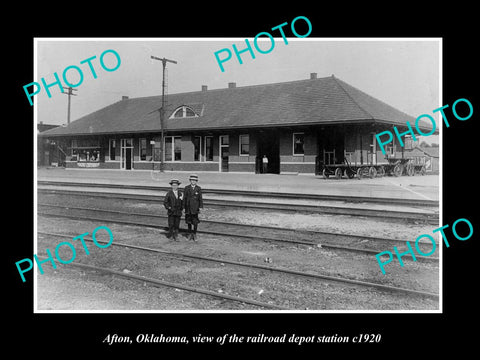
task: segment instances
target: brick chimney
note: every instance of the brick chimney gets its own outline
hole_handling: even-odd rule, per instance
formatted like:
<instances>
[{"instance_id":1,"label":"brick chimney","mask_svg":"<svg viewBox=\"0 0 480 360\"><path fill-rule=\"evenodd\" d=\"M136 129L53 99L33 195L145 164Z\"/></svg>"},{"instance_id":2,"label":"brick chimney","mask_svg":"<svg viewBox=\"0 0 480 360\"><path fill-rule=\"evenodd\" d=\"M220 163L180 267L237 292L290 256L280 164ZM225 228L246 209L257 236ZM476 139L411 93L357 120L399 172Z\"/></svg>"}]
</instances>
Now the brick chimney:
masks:
<instances>
[{"instance_id":1,"label":"brick chimney","mask_svg":"<svg viewBox=\"0 0 480 360\"><path fill-rule=\"evenodd\" d=\"M229 82L228 84L228 88L236 88L236 82Z\"/></svg>"},{"instance_id":2,"label":"brick chimney","mask_svg":"<svg viewBox=\"0 0 480 360\"><path fill-rule=\"evenodd\" d=\"M127 96L122 96L122 100L127 100L130 98Z\"/></svg>"},{"instance_id":3,"label":"brick chimney","mask_svg":"<svg viewBox=\"0 0 480 360\"><path fill-rule=\"evenodd\" d=\"M317 73L310 73L310 79L317 79Z\"/></svg>"},{"instance_id":4,"label":"brick chimney","mask_svg":"<svg viewBox=\"0 0 480 360\"><path fill-rule=\"evenodd\" d=\"M203 90L201 91L207 91L208 90L208 86L206 85L202 85L201 89Z\"/></svg>"}]
</instances>

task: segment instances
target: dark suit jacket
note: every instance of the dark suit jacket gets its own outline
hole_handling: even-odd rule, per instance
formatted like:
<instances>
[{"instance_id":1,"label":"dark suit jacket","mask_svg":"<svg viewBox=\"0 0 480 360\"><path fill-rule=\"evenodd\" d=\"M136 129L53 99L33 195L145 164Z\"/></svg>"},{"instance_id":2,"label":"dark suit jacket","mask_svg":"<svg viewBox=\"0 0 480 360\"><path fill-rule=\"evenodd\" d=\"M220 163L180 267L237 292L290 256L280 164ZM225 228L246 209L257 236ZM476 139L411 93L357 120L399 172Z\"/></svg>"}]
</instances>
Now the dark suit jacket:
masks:
<instances>
[{"instance_id":1,"label":"dark suit jacket","mask_svg":"<svg viewBox=\"0 0 480 360\"><path fill-rule=\"evenodd\" d=\"M171 190L168 191L164 198L164 205L165 207L168 211L168 215L171 216L180 216L182 215L182 211L184 207L184 195L183 193L179 188L178 193L178 198L176 198L173 191Z\"/></svg>"},{"instance_id":2,"label":"dark suit jacket","mask_svg":"<svg viewBox=\"0 0 480 360\"><path fill-rule=\"evenodd\" d=\"M185 199L184 197L185 211L186 214L198 214L199 208L203 208L202 190L197 184L194 189L191 185L187 185L184 189Z\"/></svg>"}]
</instances>

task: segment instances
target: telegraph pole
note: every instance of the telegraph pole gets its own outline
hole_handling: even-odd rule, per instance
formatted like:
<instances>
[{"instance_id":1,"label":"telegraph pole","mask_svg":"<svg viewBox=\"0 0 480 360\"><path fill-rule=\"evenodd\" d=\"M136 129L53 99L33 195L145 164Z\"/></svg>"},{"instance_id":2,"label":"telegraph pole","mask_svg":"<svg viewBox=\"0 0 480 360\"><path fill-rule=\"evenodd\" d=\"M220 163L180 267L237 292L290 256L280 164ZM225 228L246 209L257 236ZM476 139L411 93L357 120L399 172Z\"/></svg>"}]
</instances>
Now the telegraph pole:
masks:
<instances>
[{"instance_id":1,"label":"telegraph pole","mask_svg":"<svg viewBox=\"0 0 480 360\"><path fill-rule=\"evenodd\" d=\"M162 61L163 68L162 81L162 106L160 110L160 115L161 137L161 160L160 171L164 172L164 124L165 104L165 73L166 63L169 62L176 64L177 64L177 61L172 60L164 58L159 58L155 56L151 56L151 59Z\"/></svg>"},{"instance_id":2,"label":"telegraph pole","mask_svg":"<svg viewBox=\"0 0 480 360\"><path fill-rule=\"evenodd\" d=\"M69 95L68 96L68 106L67 121L67 125L71 124L70 123L70 113L71 105L70 107L71 102L70 97L73 96L77 96L75 93L74 95L72 91L78 91L77 89L73 89L72 87L65 88L67 87L62 87L67 90L68 90L68 92L63 94Z\"/></svg>"}]
</instances>

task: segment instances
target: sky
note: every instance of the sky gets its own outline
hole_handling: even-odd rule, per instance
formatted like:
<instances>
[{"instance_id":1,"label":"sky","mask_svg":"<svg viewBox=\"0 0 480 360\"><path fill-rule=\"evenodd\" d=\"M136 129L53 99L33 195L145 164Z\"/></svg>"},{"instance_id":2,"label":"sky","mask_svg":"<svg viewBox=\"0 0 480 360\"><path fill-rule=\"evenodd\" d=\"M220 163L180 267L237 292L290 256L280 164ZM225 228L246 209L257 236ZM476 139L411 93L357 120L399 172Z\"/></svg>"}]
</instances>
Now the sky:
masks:
<instances>
[{"instance_id":1,"label":"sky","mask_svg":"<svg viewBox=\"0 0 480 360\"><path fill-rule=\"evenodd\" d=\"M205 38L201 39L167 38L118 39L74 38L36 38L36 58L34 62L34 81L40 83L43 77L48 85L54 82L55 71L63 83L62 75L65 68L73 64L81 68L84 78L71 100L71 121L121 100L122 96L137 97L160 95L162 88L162 62L150 59L150 55L175 60L177 64L167 63L167 79L168 93L199 91L204 84L210 89L226 88L229 82L236 82L237 87L270 83L308 79L314 71L318 77L334 76L374 97L414 117L424 114L432 115L438 123L439 113L432 114L432 110L441 106L441 42L437 39L397 38L362 39L288 38L288 45L281 37L275 39L273 50L266 54L258 53L253 44L253 39L249 39L255 54L255 59L247 52L241 54L243 64L239 63L233 52L232 43L240 50L245 49L245 38ZM37 122L60 125L67 123L67 95L61 93L58 86L52 86L50 99L43 88L34 98ZM102 68L99 60L102 52L112 49L120 55L121 63L117 70L109 72ZM227 47L233 54L231 59L223 63L225 71L221 72L214 53ZM112 53L106 53L104 59L106 67L114 68L116 60ZM257 45L265 51L272 45L268 38L261 37ZM74 84L80 80L75 70L68 70L67 79ZM79 63L93 56L97 57L91 61L97 75L94 79L87 63ZM421 138L429 143L438 142L438 135Z\"/></svg>"}]
</instances>

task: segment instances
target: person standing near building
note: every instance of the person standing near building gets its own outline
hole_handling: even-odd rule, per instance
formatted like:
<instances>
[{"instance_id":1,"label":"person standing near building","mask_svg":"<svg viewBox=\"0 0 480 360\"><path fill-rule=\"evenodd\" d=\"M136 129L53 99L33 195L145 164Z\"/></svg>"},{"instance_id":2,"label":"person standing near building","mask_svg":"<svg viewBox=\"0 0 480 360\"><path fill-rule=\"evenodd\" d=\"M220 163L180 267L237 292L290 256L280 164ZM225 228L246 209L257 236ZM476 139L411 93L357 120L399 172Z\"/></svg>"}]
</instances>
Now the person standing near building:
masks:
<instances>
[{"instance_id":1,"label":"person standing near building","mask_svg":"<svg viewBox=\"0 0 480 360\"><path fill-rule=\"evenodd\" d=\"M184 190L185 204L185 220L188 226L189 238L190 240L197 241L197 231L198 223L200 222L198 216L200 209L203 209L203 204L202 189L197 185L198 177L195 173L189 176L190 185L185 186ZM193 233L192 230L192 225L193 227Z\"/></svg>"},{"instance_id":2,"label":"person standing near building","mask_svg":"<svg viewBox=\"0 0 480 360\"><path fill-rule=\"evenodd\" d=\"M168 212L168 231L167 238L173 238L174 241L178 241L178 237L179 227L181 217L184 206L184 195L182 191L177 188L182 183L176 179L172 179L169 184L171 185L171 190L168 191L164 198L164 206Z\"/></svg>"},{"instance_id":3,"label":"person standing near building","mask_svg":"<svg viewBox=\"0 0 480 360\"><path fill-rule=\"evenodd\" d=\"M264 155L262 159L262 167L263 173L267 173L268 169L268 159L266 155Z\"/></svg>"}]
</instances>

